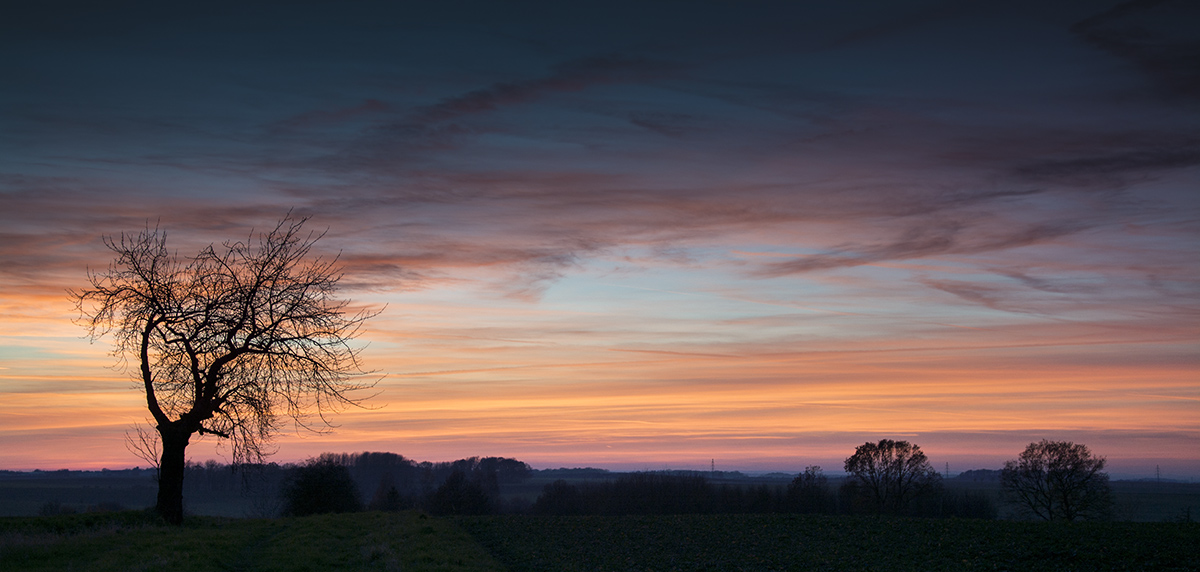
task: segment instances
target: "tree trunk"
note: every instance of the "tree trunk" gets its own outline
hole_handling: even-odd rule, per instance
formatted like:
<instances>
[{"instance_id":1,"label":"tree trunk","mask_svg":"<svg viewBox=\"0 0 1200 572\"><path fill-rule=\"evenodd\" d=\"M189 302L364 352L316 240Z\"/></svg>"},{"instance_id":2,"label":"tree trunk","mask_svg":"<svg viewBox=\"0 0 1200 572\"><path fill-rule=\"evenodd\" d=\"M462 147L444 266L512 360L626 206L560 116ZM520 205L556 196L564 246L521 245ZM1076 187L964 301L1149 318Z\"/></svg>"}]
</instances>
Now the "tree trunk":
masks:
<instances>
[{"instance_id":1,"label":"tree trunk","mask_svg":"<svg viewBox=\"0 0 1200 572\"><path fill-rule=\"evenodd\" d=\"M162 444L162 453L159 469L157 505L155 510L169 523L175 525L183 524L183 484L185 465L185 451L190 439L190 433L176 425L158 426Z\"/></svg>"}]
</instances>

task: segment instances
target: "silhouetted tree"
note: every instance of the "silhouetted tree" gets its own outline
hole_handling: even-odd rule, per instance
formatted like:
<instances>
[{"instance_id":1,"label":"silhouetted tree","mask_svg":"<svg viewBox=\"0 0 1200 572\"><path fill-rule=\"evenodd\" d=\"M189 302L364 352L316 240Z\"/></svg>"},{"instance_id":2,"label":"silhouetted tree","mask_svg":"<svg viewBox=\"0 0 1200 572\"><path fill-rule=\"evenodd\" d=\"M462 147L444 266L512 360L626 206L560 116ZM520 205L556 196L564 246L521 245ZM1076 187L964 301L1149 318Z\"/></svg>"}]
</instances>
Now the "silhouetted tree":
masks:
<instances>
[{"instance_id":1,"label":"silhouetted tree","mask_svg":"<svg viewBox=\"0 0 1200 572\"><path fill-rule=\"evenodd\" d=\"M293 469L284 484L283 493L285 502L283 511L285 515L302 516L314 514L354 512L362 509L358 488L351 476L348 468L333 457L322 456L308 461L304 464Z\"/></svg>"},{"instance_id":2,"label":"silhouetted tree","mask_svg":"<svg viewBox=\"0 0 1200 572\"><path fill-rule=\"evenodd\" d=\"M488 514L491 510L491 501L483 485L475 480L469 479L464 471L456 470L443 482L433 494L430 503L430 511L436 514L475 515Z\"/></svg>"},{"instance_id":3,"label":"silhouetted tree","mask_svg":"<svg viewBox=\"0 0 1200 572\"><path fill-rule=\"evenodd\" d=\"M533 470L528 464L512 458L486 457L478 460L477 470L483 473L489 484L494 483L498 492L500 485L511 483L520 483L527 479Z\"/></svg>"},{"instance_id":4,"label":"silhouetted tree","mask_svg":"<svg viewBox=\"0 0 1200 572\"><path fill-rule=\"evenodd\" d=\"M366 312L348 313L348 302L334 298L341 277L335 259L310 258L310 251L322 234L302 233L303 220L287 216L270 231L242 242L225 242L220 248L210 245L191 258L181 258L167 248L165 232L156 228L104 242L117 256L106 271L87 273L92 288L70 293L92 340L112 332L115 356L138 362L136 376L161 441L157 510L169 523L181 523L185 450L192 436L209 434L231 440L234 463L261 462L282 414L302 425L313 411L323 423L326 411L357 402L351 392L370 386L352 381L361 371L358 347L351 344L363 322L375 314Z\"/></svg>"},{"instance_id":5,"label":"silhouetted tree","mask_svg":"<svg viewBox=\"0 0 1200 572\"><path fill-rule=\"evenodd\" d=\"M359 487L363 492L375 490L375 494L371 498L371 507L383 509L379 503L386 501L389 489L394 487L400 499L400 508L408 508L414 505L416 500L426 492L420 486L421 471L415 462L398 454L382 452L363 452L365 453L347 455L346 464Z\"/></svg>"},{"instance_id":6,"label":"silhouetted tree","mask_svg":"<svg viewBox=\"0 0 1200 572\"><path fill-rule=\"evenodd\" d=\"M1001 475L1002 488L1010 498L1015 500L1023 512L1044 520L1104 519L1110 515L1112 501L1108 475L1102 471L1107 460L1093 455L1084 444L1043 440L1029 445L1016 460L1007 461Z\"/></svg>"},{"instance_id":7,"label":"silhouetted tree","mask_svg":"<svg viewBox=\"0 0 1200 572\"><path fill-rule=\"evenodd\" d=\"M829 512L832 507L832 500L828 488L828 480L822 471L820 466L809 466L788 485L787 494L789 509L796 512L805 513L820 513Z\"/></svg>"},{"instance_id":8,"label":"silhouetted tree","mask_svg":"<svg viewBox=\"0 0 1200 572\"><path fill-rule=\"evenodd\" d=\"M845 470L851 475L850 488L862 495L874 511L898 513L905 511L913 498L938 491L941 486L941 477L931 465L923 452L917 446L904 441L883 439L876 443L867 442L856 448L856 453L845 460Z\"/></svg>"}]
</instances>

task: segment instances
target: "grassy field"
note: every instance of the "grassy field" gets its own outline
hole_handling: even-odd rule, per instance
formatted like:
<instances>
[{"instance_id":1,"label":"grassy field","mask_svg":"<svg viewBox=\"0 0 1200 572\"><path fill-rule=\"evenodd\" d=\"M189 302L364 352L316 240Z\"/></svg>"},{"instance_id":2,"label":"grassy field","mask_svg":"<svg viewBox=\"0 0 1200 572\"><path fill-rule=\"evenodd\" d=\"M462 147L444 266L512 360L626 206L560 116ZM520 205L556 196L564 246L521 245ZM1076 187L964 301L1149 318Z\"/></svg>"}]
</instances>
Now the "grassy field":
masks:
<instances>
[{"instance_id":1,"label":"grassy field","mask_svg":"<svg viewBox=\"0 0 1200 572\"><path fill-rule=\"evenodd\" d=\"M593 572L635 570L675 571L882 570L1200 570L1200 525L1163 523L1077 523L1069 525L969 520L901 519L812 515L687 515L644 517L478 517L461 519L460 524L513 572L552 570Z\"/></svg>"},{"instance_id":2,"label":"grassy field","mask_svg":"<svg viewBox=\"0 0 1200 572\"><path fill-rule=\"evenodd\" d=\"M233 571L379 570L386 571L598 571L947 570L1200 570L1200 523L1077 523L1065 526L1034 523L800 515L708 515L613 517L558 517L504 516L435 518L415 512L335 515L282 519L237 519L193 516L182 528L164 526L142 512L0 519L0 570Z\"/></svg>"},{"instance_id":3,"label":"grassy field","mask_svg":"<svg viewBox=\"0 0 1200 572\"><path fill-rule=\"evenodd\" d=\"M173 572L230 571L388 571L413 570L449 572L504 570L503 566L453 522L416 513L363 513L283 519L234 519L215 517L191 517L182 528L166 526L140 512L0 519L0 571L169 571Z\"/></svg>"}]
</instances>

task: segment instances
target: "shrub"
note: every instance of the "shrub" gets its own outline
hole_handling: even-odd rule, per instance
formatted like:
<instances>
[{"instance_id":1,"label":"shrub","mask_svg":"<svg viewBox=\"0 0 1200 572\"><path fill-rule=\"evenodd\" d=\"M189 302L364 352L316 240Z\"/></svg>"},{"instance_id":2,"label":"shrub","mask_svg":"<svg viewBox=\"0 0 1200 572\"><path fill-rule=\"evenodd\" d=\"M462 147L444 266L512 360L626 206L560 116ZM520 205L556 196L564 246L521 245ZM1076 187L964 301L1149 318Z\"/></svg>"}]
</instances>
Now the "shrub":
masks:
<instances>
[{"instance_id":1,"label":"shrub","mask_svg":"<svg viewBox=\"0 0 1200 572\"><path fill-rule=\"evenodd\" d=\"M49 501L40 506L39 515L44 516L53 516L75 514L76 510L68 506L62 504L58 501Z\"/></svg>"},{"instance_id":2,"label":"shrub","mask_svg":"<svg viewBox=\"0 0 1200 572\"><path fill-rule=\"evenodd\" d=\"M122 504L112 501L103 501L96 504L87 506L86 512L93 513L120 512L125 510Z\"/></svg>"},{"instance_id":3,"label":"shrub","mask_svg":"<svg viewBox=\"0 0 1200 572\"><path fill-rule=\"evenodd\" d=\"M333 460L320 457L308 460L305 464L292 469L283 486L284 506L284 515L301 516L314 514L352 512L362 510L358 489L347 467Z\"/></svg>"}]
</instances>

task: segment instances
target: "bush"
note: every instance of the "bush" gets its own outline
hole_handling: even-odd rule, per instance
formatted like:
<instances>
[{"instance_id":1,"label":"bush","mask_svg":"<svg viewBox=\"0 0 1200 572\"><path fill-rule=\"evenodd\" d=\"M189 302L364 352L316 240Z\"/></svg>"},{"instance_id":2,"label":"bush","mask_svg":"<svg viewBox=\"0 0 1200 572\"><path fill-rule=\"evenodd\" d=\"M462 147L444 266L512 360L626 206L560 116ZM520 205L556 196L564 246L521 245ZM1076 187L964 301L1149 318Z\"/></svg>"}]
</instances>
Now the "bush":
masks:
<instances>
[{"instance_id":1,"label":"bush","mask_svg":"<svg viewBox=\"0 0 1200 572\"><path fill-rule=\"evenodd\" d=\"M362 510L358 489L347 467L331 459L320 457L308 461L303 465L292 469L283 486L284 507L283 514L291 516L301 516L315 514L353 512Z\"/></svg>"},{"instance_id":2,"label":"bush","mask_svg":"<svg viewBox=\"0 0 1200 572\"><path fill-rule=\"evenodd\" d=\"M119 512L126 510L121 504L113 501L103 501L87 507L86 511L90 513L96 513Z\"/></svg>"},{"instance_id":3,"label":"bush","mask_svg":"<svg viewBox=\"0 0 1200 572\"><path fill-rule=\"evenodd\" d=\"M76 510L68 506L62 504L58 501L48 501L41 506L39 512L39 516L54 516L75 514Z\"/></svg>"},{"instance_id":4,"label":"bush","mask_svg":"<svg viewBox=\"0 0 1200 572\"><path fill-rule=\"evenodd\" d=\"M483 485L475 480L468 479L464 472L456 470L439 486L430 499L430 509L434 514L445 515L483 515L491 512L491 501Z\"/></svg>"}]
</instances>

